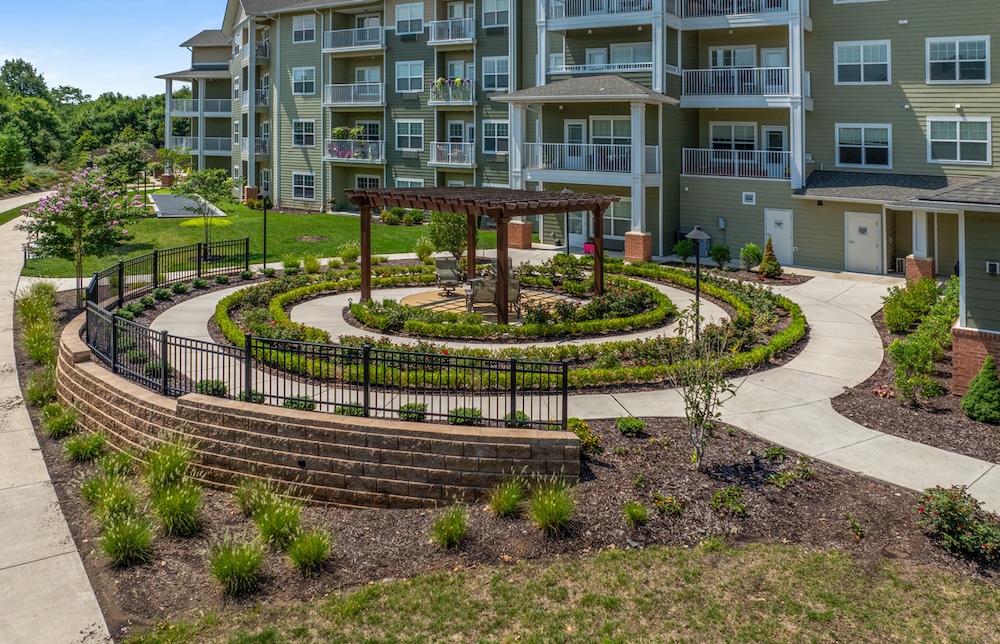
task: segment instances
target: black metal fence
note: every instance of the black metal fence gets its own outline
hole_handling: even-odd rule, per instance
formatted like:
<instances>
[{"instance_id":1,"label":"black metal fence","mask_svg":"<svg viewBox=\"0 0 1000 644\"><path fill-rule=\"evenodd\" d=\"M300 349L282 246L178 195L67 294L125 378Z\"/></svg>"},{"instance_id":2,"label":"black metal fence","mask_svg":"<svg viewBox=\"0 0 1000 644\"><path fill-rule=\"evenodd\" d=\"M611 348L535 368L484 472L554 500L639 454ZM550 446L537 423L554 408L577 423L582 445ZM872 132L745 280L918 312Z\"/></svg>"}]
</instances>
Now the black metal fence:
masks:
<instances>
[{"instance_id":1,"label":"black metal fence","mask_svg":"<svg viewBox=\"0 0 1000 644\"><path fill-rule=\"evenodd\" d=\"M469 425L500 426L543 429L566 428L568 405L568 364L471 357L289 341L245 336L242 347L174 336L119 317L112 312L125 303L171 283L247 269L248 265L248 240L212 243L212 260L196 262L194 270L186 266L194 257L203 258L204 245L167 250L125 261L95 275L88 290L85 336L95 358L119 375L166 396L176 397L193 392L262 404L347 415Z\"/></svg>"}]
</instances>

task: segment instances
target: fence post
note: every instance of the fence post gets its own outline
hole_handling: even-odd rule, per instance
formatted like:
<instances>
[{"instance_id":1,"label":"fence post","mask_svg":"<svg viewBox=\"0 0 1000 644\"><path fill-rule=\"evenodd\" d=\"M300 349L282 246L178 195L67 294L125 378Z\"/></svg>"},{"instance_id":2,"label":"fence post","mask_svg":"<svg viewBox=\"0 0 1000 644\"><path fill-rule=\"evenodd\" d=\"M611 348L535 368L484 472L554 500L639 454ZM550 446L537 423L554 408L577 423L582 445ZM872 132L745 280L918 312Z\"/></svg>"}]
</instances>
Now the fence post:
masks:
<instances>
[{"instance_id":1,"label":"fence post","mask_svg":"<svg viewBox=\"0 0 1000 644\"><path fill-rule=\"evenodd\" d=\"M569 363L567 359L562 359L562 430L568 430L568 379Z\"/></svg>"},{"instance_id":2,"label":"fence post","mask_svg":"<svg viewBox=\"0 0 1000 644\"><path fill-rule=\"evenodd\" d=\"M244 398L246 402L253 402L253 398L252 394L253 388L253 375L252 362L253 358L252 349L252 345L253 337L251 333L245 333L244 338Z\"/></svg>"},{"instance_id":3,"label":"fence post","mask_svg":"<svg viewBox=\"0 0 1000 644\"><path fill-rule=\"evenodd\" d=\"M168 332L164 329L160 334L160 359L161 373L161 395L168 396L168 382L170 367L168 361Z\"/></svg>"},{"instance_id":4,"label":"fence post","mask_svg":"<svg viewBox=\"0 0 1000 644\"><path fill-rule=\"evenodd\" d=\"M363 409L365 418L370 416L370 355L371 345L365 343L362 348L363 352Z\"/></svg>"},{"instance_id":5,"label":"fence post","mask_svg":"<svg viewBox=\"0 0 1000 644\"><path fill-rule=\"evenodd\" d=\"M510 421L509 426L518 426L516 421L517 405L516 395L517 387L516 377L517 375L517 361L516 357L512 357L509 359L510 381L509 387L510 391Z\"/></svg>"},{"instance_id":6,"label":"fence post","mask_svg":"<svg viewBox=\"0 0 1000 644\"><path fill-rule=\"evenodd\" d=\"M119 343L117 319L117 315L113 314L111 316L111 367L112 373L117 374L118 372L118 347Z\"/></svg>"},{"instance_id":7,"label":"fence post","mask_svg":"<svg viewBox=\"0 0 1000 644\"><path fill-rule=\"evenodd\" d=\"M246 236L245 240L244 255L244 270L249 272L250 268L250 238Z\"/></svg>"},{"instance_id":8,"label":"fence post","mask_svg":"<svg viewBox=\"0 0 1000 644\"><path fill-rule=\"evenodd\" d=\"M125 273L123 261L118 261L118 304L116 308L120 308L124 305L125 283Z\"/></svg>"},{"instance_id":9,"label":"fence post","mask_svg":"<svg viewBox=\"0 0 1000 644\"><path fill-rule=\"evenodd\" d=\"M201 278L203 270L203 257L202 252L203 242L197 242L197 277Z\"/></svg>"},{"instance_id":10,"label":"fence post","mask_svg":"<svg viewBox=\"0 0 1000 644\"><path fill-rule=\"evenodd\" d=\"M86 292L87 300L96 304L98 303L98 298L97 294L100 288L98 276L98 272L95 271Z\"/></svg>"},{"instance_id":11,"label":"fence post","mask_svg":"<svg viewBox=\"0 0 1000 644\"><path fill-rule=\"evenodd\" d=\"M154 289L159 287L159 271L158 252L157 248L152 251L152 283Z\"/></svg>"}]
</instances>

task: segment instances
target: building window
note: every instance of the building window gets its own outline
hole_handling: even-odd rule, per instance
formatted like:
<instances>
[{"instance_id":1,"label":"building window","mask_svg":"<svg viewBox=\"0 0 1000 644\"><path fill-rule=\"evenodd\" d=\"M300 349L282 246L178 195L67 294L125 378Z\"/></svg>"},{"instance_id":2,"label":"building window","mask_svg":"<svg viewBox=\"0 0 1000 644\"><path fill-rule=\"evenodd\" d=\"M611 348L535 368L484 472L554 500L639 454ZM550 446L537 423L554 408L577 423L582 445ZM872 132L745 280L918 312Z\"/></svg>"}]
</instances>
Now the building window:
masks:
<instances>
[{"instance_id":1,"label":"building window","mask_svg":"<svg viewBox=\"0 0 1000 644\"><path fill-rule=\"evenodd\" d=\"M397 120L396 125L396 150L415 151L423 151L423 121L417 120Z\"/></svg>"},{"instance_id":2,"label":"building window","mask_svg":"<svg viewBox=\"0 0 1000 644\"><path fill-rule=\"evenodd\" d=\"M239 180L241 177L241 167L238 165L234 165L232 168L232 178L235 180Z\"/></svg>"},{"instance_id":3,"label":"building window","mask_svg":"<svg viewBox=\"0 0 1000 644\"><path fill-rule=\"evenodd\" d=\"M315 94L315 67L298 67L292 69L292 81L293 79L292 92L295 95L310 95Z\"/></svg>"},{"instance_id":4,"label":"building window","mask_svg":"<svg viewBox=\"0 0 1000 644\"><path fill-rule=\"evenodd\" d=\"M835 84L842 85L869 84L887 84L891 83L890 64L890 41L865 41L863 42L845 42L835 43L835 71L836 75Z\"/></svg>"},{"instance_id":5,"label":"building window","mask_svg":"<svg viewBox=\"0 0 1000 644\"><path fill-rule=\"evenodd\" d=\"M617 202L613 202L605 213L603 221L603 232L606 237L617 237L624 238L625 234L631 230L631 203L630 199L624 198Z\"/></svg>"},{"instance_id":6,"label":"building window","mask_svg":"<svg viewBox=\"0 0 1000 644\"><path fill-rule=\"evenodd\" d=\"M509 122L505 120L503 121L484 121L483 128L483 152L486 154L496 154L507 153L509 150Z\"/></svg>"},{"instance_id":7,"label":"building window","mask_svg":"<svg viewBox=\"0 0 1000 644\"><path fill-rule=\"evenodd\" d=\"M376 176L357 175L356 180L356 189L376 189L380 187L380 178Z\"/></svg>"},{"instance_id":8,"label":"building window","mask_svg":"<svg viewBox=\"0 0 1000 644\"><path fill-rule=\"evenodd\" d=\"M484 57L482 61L483 65L483 87L485 91L507 90L509 86L509 58L506 56L499 57Z\"/></svg>"},{"instance_id":9,"label":"building window","mask_svg":"<svg viewBox=\"0 0 1000 644\"><path fill-rule=\"evenodd\" d=\"M404 61L396 63L396 91L401 93L414 92L419 92L423 90L424 78L424 61Z\"/></svg>"},{"instance_id":10,"label":"building window","mask_svg":"<svg viewBox=\"0 0 1000 644\"><path fill-rule=\"evenodd\" d=\"M270 169L261 169L260 172L259 188L261 193L270 193Z\"/></svg>"},{"instance_id":11,"label":"building window","mask_svg":"<svg viewBox=\"0 0 1000 644\"><path fill-rule=\"evenodd\" d=\"M358 137L359 140L370 141L381 141L381 122L377 121L357 121L355 125L361 129L361 133Z\"/></svg>"},{"instance_id":12,"label":"building window","mask_svg":"<svg viewBox=\"0 0 1000 644\"><path fill-rule=\"evenodd\" d=\"M963 119L930 117L928 121L928 161L942 163L977 164L989 164L991 160L990 156L991 136L991 118L975 118Z\"/></svg>"},{"instance_id":13,"label":"building window","mask_svg":"<svg viewBox=\"0 0 1000 644\"><path fill-rule=\"evenodd\" d=\"M293 128L293 147L315 147L315 121L311 120L293 120L292 124Z\"/></svg>"},{"instance_id":14,"label":"building window","mask_svg":"<svg viewBox=\"0 0 1000 644\"><path fill-rule=\"evenodd\" d=\"M711 150L733 150L752 151L756 149L756 123L711 123L710 127L711 137Z\"/></svg>"},{"instance_id":15,"label":"building window","mask_svg":"<svg viewBox=\"0 0 1000 644\"><path fill-rule=\"evenodd\" d=\"M239 122L234 122L233 124L232 143L235 145L239 145L241 141L241 130Z\"/></svg>"},{"instance_id":16,"label":"building window","mask_svg":"<svg viewBox=\"0 0 1000 644\"><path fill-rule=\"evenodd\" d=\"M891 168L891 125L843 124L837 124L836 128L837 152L837 166Z\"/></svg>"},{"instance_id":17,"label":"building window","mask_svg":"<svg viewBox=\"0 0 1000 644\"><path fill-rule=\"evenodd\" d=\"M315 41L315 14L294 16L292 22L292 37L293 43L309 43Z\"/></svg>"},{"instance_id":18,"label":"building window","mask_svg":"<svg viewBox=\"0 0 1000 644\"><path fill-rule=\"evenodd\" d=\"M293 190L292 199L301 200L311 201L315 199L315 177L313 173L293 173Z\"/></svg>"},{"instance_id":19,"label":"building window","mask_svg":"<svg viewBox=\"0 0 1000 644\"><path fill-rule=\"evenodd\" d=\"M421 34L423 31L423 16L424 6L422 2L419 3L401 4L396 7L396 31L397 35L402 35Z\"/></svg>"},{"instance_id":20,"label":"building window","mask_svg":"<svg viewBox=\"0 0 1000 644\"><path fill-rule=\"evenodd\" d=\"M499 27L507 26L509 21L509 0L484 0L483 7L483 24L484 28Z\"/></svg>"},{"instance_id":21,"label":"building window","mask_svg":"<svg viewBox=\"0 0 1000 644\"><path fill-rule=\"evenodd\" d=\"M610 44L610 61L612 65L618 65L627 67L632 65L652 64L652 46L650 42L644 43L614 44Z\"/></svg>"},{"instance_id":22,"label":"building window","mask_svg":"<svg viewBox=\"0 0 1000 644\"><path fill-rule=\"evenodd\" d=\"M712 69L723 68L750 68L756 66L756 48L753 46L736 46L732 47L716 47L710 48L710 65Z\"/></svg>"},{"instance_id":23,"label":"building window","mask_svg":"<svg viewBox=\"0 0 1000 644\"><path fill-rule=\"evenodd\" d=\"M395 183L397 188L424 188L424 179L405 178L401 178L397 178Z\"/></svg>"},{"instance_id":24,"label":"building window","mask_svg":"<svg viewBox=\"0 0 1000 644\"><path fill-rule=\"evenodd\" d=\"M989 35L959 38L928 38L926 42L927 54L927 83L989 83Z\"/></svg>"}]
</instances>

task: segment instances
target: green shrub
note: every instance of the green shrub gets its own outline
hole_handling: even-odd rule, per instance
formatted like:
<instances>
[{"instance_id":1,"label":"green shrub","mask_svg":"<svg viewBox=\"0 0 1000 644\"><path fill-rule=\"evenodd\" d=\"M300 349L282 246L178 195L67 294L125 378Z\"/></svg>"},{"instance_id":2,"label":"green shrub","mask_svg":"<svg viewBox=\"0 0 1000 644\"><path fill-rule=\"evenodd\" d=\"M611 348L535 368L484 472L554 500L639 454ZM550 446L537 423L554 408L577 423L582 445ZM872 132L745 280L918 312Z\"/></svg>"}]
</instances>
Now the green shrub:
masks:
<instances>
[{"instance_id":1,"label":"green shrub","mask_svg":"<svg viewBox=\"0 0 1000 644\"><path fill-rule=\"evenodd\" d=\"M948 551L987 561L996 559L1000 542L1000 524L995 516L982 510L980 502L966 492L966 486L954 486L948 489L938 487L925 489L922 496L918 497L916 510L920 516L920 524L934 531L939 544Z\"/></svg>"},{"instance_id":2,"label":"green shrub","mask_svg":"<svg viewBox=\"0 0 1000 644\"><path fill-rule=\"evenodd\" d=\"M306 274L318 274L321 270L321 262L317 257L309 255L303 258L303 269Z\"/></svg>"},{"instance_id":3,"label":"green shrub","mask_svg":"<svg viewBox=\"0 0 1000 644\"><path fill-rule=\"evenodd\" d=\"M192 280L191 285L196 289L204 289L208 288L208 282L205 278L197 277Z\"/></svg>"},{"instance_id":4,"label":"green shrub","mask_svg":"<svg viewBox=\"0 0 1000 644\"><path fill-rule=\"evenodd\" d=\"M105 525L103 534L100 539L101 549L115 567L125 567L147 563L152 560L154 535L152 526L147 518L135 516L119 518Z\"/></svg>"},{"instance_id":5,"label":"green shrub","mask_svg":"<svg viewBox=\"0 0 1000 644\"><path fill-rule=\"evenodd\" d=\"M602 450L600 443L600 437L590 429L589 425L584 420L577 418L570 418L567 422L567 429L577 435L580 442L580 450L581 454L590 455L599 454Z\"/></svg>"},{"instance_id":6,"label":"green shrub","mask_svg":"<svg viewBox=\"0 0 1000 644\"><path fill-rule=\"evenodd\" d=\"M166 490L176 487L183 483L190 468L193 452L191 448L183 443L176 441L172 441L161 444L154 450L149 451L146 456L145 477L147 484L154 495Z\"/></svg>"},{"instance_id":7,"label":"green shrub","mask_svg":"<svg viewBox=\"0 0 1000 644\"><path fill-rule=\"evenodd\" d=\"M763 258L763 253L759 246L753 243L748 243L740 250L740 263L742 269L748 271L760 265Z\"/></svg>"},{"instance_id":8,"label":"green shrub","mask_svg":"<svg viewBox=\"0 0 1000 644\"><path fill-rule=\"evenodd\" d=\"M173 294L168 288L155 288L152 294L155 300L160 301L166 301L172 299Z\"/></svg>"},{"instance_id":9,"label":"green shrub","mask_svg":"<svg viewBox=\"0 0 1000 644\"><path fill-rule=\"evenodd\" d=\"M759 266L759 273L765 277L773 279L780 277L783 273L783 269L778 261L774 252L771 237L768 237L765 248L763 258Z\"/></svg>"},{"instance_id":10,"label":"green shrub","mask_svg":"<svg viewBox=\"0 0 1000 644\"><path fill-rule=\"evenodd\" d=\"M343 405L339 405L335 406L334 413L340 415L359 417L363 417L365 414L364 406L360 404L347 404Z\"/></svg>"},{"instance_id":11,"label":"green shrub","mask_svg":"<svg viewBox=\"0 0 1000 644\"><path fill-rule=\"evenodd\" d=\"M156 492L152 497L153 510L163 527L165 534L172 536L189 537L196 533L200 526L199 510L201 502L201 487L194 482L188 480Z\"/></svg>"},{"instance_id":12,"label":"green shrub","mask_svg":"<svg viewBox=\"0 0 1000 644\"><path fill-rule=\"evenodd\" d=\"M154 360L145 364L143 371L147 378L158 379L162 378L163 372L163 364L158 360ZM168 376L173 373L173 369L168 364L167 371Z\"/></svg>"},{"instance_id":13,"label":"green shrub","mask_svg":"<svg viewBox=\"0 0 1000 644\"><path fill-rule=\"evenodd\" d=\"M137 349L132 349L124 352L123 357L125 362L135 365L144 365L148 360L147 352Z\"/></svg>"},{"instance_id":14,"label":"green shrub","mask_svg":"<svg viewBox=\"0 0 1000 644\"><path fill-rule=\"evenodd\" d=\"M234 540L228 538L212 547L209 554L209 562L212 575L216 580L222 584L224 592L229 595L236 596L250 592L256 588L259 582L259 572L265 556L264 548L256 543L238 543Z\"/></svg>"},{"instance_id":15,"label":"green shrub","mask_svg":"<svg viewBox=\"0 0 1000 644\"><path fill-rule=\"evenodd\" d=\"M228 388L225 382L220 380L206 379L197 381L195 388L196 393L216 397L224 398L228 396Z\"/></svg>"},{"instance_id":16,"label":"green shrub","mask_svg":"<svg viewBox=\"0 0 1000 644\"><path fill-rule=\"evenodd\" d=\"M930 376L934 371L932 346L926 338L914 335L904 340L895 339L886 350L894 366L894 385L898 392L901 400L916 404L926 398L943 394L943 388Z\"/></svg>"},{"instance_id":17,"label":"green shrub","mask_svg":"<svg viewBox=\"0 0 1000 644\"><path fill-rule=\"evenodd\" d=\"M388 225L399 225L403 220L403 216L394 212L395 208L393 209L383 210L380 216L382 223Z\"/></svg>"},{"instance_id":18,"label":"green shrub","mask_svg":"<svg viewBox=\"0 0 1000 644\"><path fill-rule=\"evenodd\" d=\"M76 410L72 408L67 408L62 413L43 418L43 431L50 437L54 439L59 440L76 432L78 415Z\"/></svg>"},{"instance_id":19,"label":"green shrub","mask_svg":"<svg viewBox=\"0 0 1000 644\"><path fill-rule=\"evenodd\" d=\"M43 369L37 370L31 373L28 378L25 388L25 398L28 403L35 407L40 407L55 400L56 398L56 391L55 372L54 367L49 366Z\"/></svg>"},{"instance_id":20,"label":"green shrub","mask_svg":"<svg viewBox=\"0 0 1000 644\"><path fill-rule=\"evenodd\" d=\"M277 489L271 481L265 479L251 478L242 478L233 493L234 498L244 515L250 518L255 518L264 508L276 503L280 497Z\"/></svg>"},{"instance_id":21,"label":"green shrub","mask_svg":"<svg viewBox=\"0 0 1000 644\"><path fill-rule=\"evenodd\" d=\"M709 255L716 263L719 268L726 269L731 259L731 253L728 245L720 244L714 244L709 251Z\"/></svg>"},{"instance_id":22,"label":"green shrub","mask_svg":"<svg viewBox=\"0 0 1000 644\"><path fill-rule=\"evenodd\" d=\"M135 320L135 314L128 309L123 307L116 310L114 314L119 317L130 322Z\"/></svg>"},{"instance_id":23,"label":"green shrub","mask_svg":"<svg viewBox=\"0 0 1000 644\"><path fill-rule=\"evenodd\" d=\"M15 301L15 314L22 324L26 326L41 322L54 322L56 290L54 285L46 282L33 282L29 287L18 295Z\"/></svg>"},{"instance_id":24,"label":"green shrub","mask_svg":"<svg viewBox=\"0 0 1000 644\"><path fill-rule=\"evenodd\" d=\"M968 417L976 421L996 425L1000 424L1000 381L993 356L987 355L980 371L971 381L968 390L961 399L961 408Z\"/></svg>"},{"instance_id":25,"label":"green shrub","mask_svg":"<svg viewBox=\"0 0 1000 644\"><path fill-rule=\"evenodd\" d=\"M360 243L356 240L352 240L344 243L338 250L339 257L347 264L353 264L357 262L360 257L361 253Z\"/></svg>"},{"instance_id":26,"label":"green shrub","mask_svg":"<svg viewBox=\"0 0 1000 644\"><path fill-rule=\"evenodd\" d=\"M37 321L24 328L22 339L23 346L29 358L37 364L45 366L54 365L56 361L57 345L54 323L50 321Z\"/></svg>"},{"instance_id":27,"label":"green shrub","mask_svg":"<svg viewBox=\"0 0 1000 644\"><path fill-rule=\"evenodd\" d=\"M401 420L413 422L424 422L426 418L427 404L423 403L408 403L401 406L399 415Z\"/></svg>"},{"instance_id":28,"label":"green shrub","mask_svg":"<svg viewBox=\"0 0 1000 644\"><path fill-rule=\"evenodd\" d=\"M262 273L266 278L271 279L275 278L276 274L276 270L272 267L268 267L263 269Z\"/></svg>"},{"instance_id":29,"label":"green shrub","mask_svg":"<svg viewBox=\"0 0 1000 644\"><path fill-rule=\"evenodd\" d=\"M431 530L431 539L442 548L458 547L464 539L468 530L468 513L464 506L457 503L445 509L434 521Z\"/></svg>"},{"instance_id":30,"label":"green shrub","mask_svg":"<svg viewBox=\"0 0 1000 644\"><path fill-rule=\"evenodd\" d=\"M666 495L658 491L653 494L654 507L665 516L679 516L683 514L684 508L683 503L679 497L672 495Z\"/></svg>"},{"instance_id":31,"label":"green shrub","mask_svg":"<svg viewBox=\"0 0 1000 644\"><path fill-rule=\"evenodd\" d=\"M619 355L615 352L606 352L599 355L593 364L595 369L616 369L622 367L622 361Z\"/></svg>"},{"instance_id":32,"label":"green shrub","mask_svg":"<svg viewBox=\"0 0 1000 644\"><path fill-rule=\"evenodd\" d=\"M260 392L252 389L249 395L249 400L245 391L240 392L237 400L244 402L250 402L256 404L265 404L265 395Z\"/></svg>"},{"instance_id":33,"label":"green shrub","mask_svg":"<svg viewBox=\"0 0 1000 644\"><path fill-rule=\"evenodd\" d=\"M625 503L623 507L623 514L627 526L632 529L636 529L645 525L649 520L649 511L646 506L639 502L630 500Z\"/></svg>"},{"instance_id":34,"label":"green shrub","mask_svg":"<svg viewBox=\"0 0 1000 644\"><path fill-rule=\"evenodd\" d=\"M435 250L434 244L428 236L421 236L415 243L413 251L421 262L425 264L433 264L432 255Z\"/></svg>"},{"instance_id":35,"label":"green shrub","mask_svg":"<svg viewBox=\"0 0 1000 644\"><path fill-rule=\"evenodd\" d=\"M286 409L306 411L314 411L316 408L316 403L310 396L300 396L296 397L292 397L285 400L282 405Z\"/></svg>"},{"instance_id":36,"label":"green shrub","mask_svg":"<svg viewBox=\"0 0 1000 644\"><path fill-rule=\"evenodd\" d=\"M319 571L329 558L331 543L331 538L327 532L320 530L310 530L298 534L288 548L287 555L302 574Z\"/></svg>"},{"instance_id":37,"label":"green shrub","mask_svg":"<svg viewBox=\"0 0 1000 644\"><path fill-rule=\"evenodd\" d=\"M264 542L285 551L299 533L302 507L300 502L286 497L278 497L275 501L263 507L253 516Z\"/></svg>"},{"instance_id":38,"label":"green shrub","mask_svg":"<svg viewBox=\"0 0 1000 644\"><path fill-rule=\"evenodd\" d=\"M88 505L96 508L109 492L111 487L116 486L125 485L121 477L108 475L105 471L88 475L84 479L79 488L81 496Z\"/></svg>"},{"instance_id":39,"label":"green shrub","mask_svg":"<svg viewBox=\"0 0 1000 644\"><path fill-rule=\"evenodd\" d=\"M572 489L568 483L555 476L534 482L528 502L528 514L532 521L544 532L549 535L554 535L567 531L573 516L575 505Z\"/></svg>"},{"instance_id":40,"label":"green shrub","mask_svg":"<svg viewBox=\"0 0 1000 644\"><path fill-rule=\"evenodd\" d=\"M402 219L403 224L410 226L422 224L425 217L424 211L416 209L409 209Z\"/></svg>"},{"instance_id":41,"label":"green shrub","mask_svg":"<svg viewBox=\"0 0 1000 644\"><path fill-rule=\"evenodd\" d=\"M494 515L500 518L512 518L518 516L521 512L522 506L526 493L525 481L518 476L501 482L487 494L487 505Z\"/></svg>"},{"instance_id":42,"label":"green shrub","mask_svg":"<svg viewBox=\"0 0 1000 644\"><path fill-rule=\"evenodd\" d=\"M672 251L680 259L682 266L685 266L688 259L694 256L695 252L695 246L693 241L689 239L683 239L674 244Z\"/></svg>"},{"instance_id":43,"label":"green shrub","mask_svg":"<svg viewBox=\"0 0 1000 644\"><path fill-rule=\"evenodd\" d=\"M616 425L619 431L625 436L631 438L637 438L645 429L645 422L641 419L629 416L630 417L620 417L616 419Z\"/></svg>"},{"instance_id":44,"label":"green shrub","mask_svg":"<svg viewBox=\"0 0 1000 644\"><path fill-rule=\"evenodd\" d=\"M189 285L183 282L176 282L171 287L171 291L175 294L181 295L187 293Z\"/></svg>"},{"instance_id":45,"label":"green shrub","mask_svg":"<svg viewBox=\"0 0 1000 644\"><path fill-rule=\"evenodd\" d=\"M738 517L745 517L749 513L744 501L743 490L741 487L733 485L718 491L714 494L709 504L711 508L722 514L728 514Z\"/></svg>"},{"instance_id":46,"label":"green shrub","mask_svg":"<svg viewBox=\"0 0 1000 644\"><path fill-rule=\"evenodd\" d=\"M67 456L71 461L79 463L92 461L99 457L103 454L105 445L105 439L103 435L99 433L87 433L74 436L67 440L64 446L64 450Z\"/></svg>"},{"instance_id":47,"label":"green shrub","mask_svg":"<svg viewBox=\"0 0 1000 644\"><path fill-rule=\"evenodd\" d=\"M139 303L146 309L156 306L156 301L154 297L150 295L147 295L140 298Z\"/></svg>"},{"instance_id":48,"label":"green shrub","mask_svg":"<svg viewBox=\"0 0 1000 644\"><path fill-rule=\"evenodd\" d=\"M127 304L125 308L134 315L137 316L143 312L147 308L141 301L138 301Z\"/></svg>"},{"instance_id":49,"label":"green shrub","mask_svg":"<svg viewBox=\"0 0 1000 644\"><path fill-rule=\"evenodd\" d=\"M447 418L447 423L453 425L478 426L482 424L482 414L481 409L469 407L460 407L449 410Z\"/></svg>"},{"instance_id":50,"label":"green shrub","mask_svg":"<svg viewBox=\"0 0 1000 644\"><path fill-rule=\"evenodd\" d=\"M531 428L531 417L523 411L517 410L513 416L509 413L504 416L505 426L513 428Z\"/></svg>"},{"instance_id":51,"label":"green shrub","mask_svg":"<svg viewBox=\"0 0 1000 644\"><path fill-rule=\"evenodd\" d=\"M337 269L341 267L343 263L340 258L335 257L328 260L328 269Z\"/></svg>"},{"instance_id":52,"label":"green shrub","mask_svg":"<svg viewBox=\"0 0 1000 644\"><path fill-rule=\"evenodd\" d=\"M286 276L290 276L298 274L300 270L300 260L298 257L290 256L286 256L281 260L284 274Z\"/></svg>"},{"instance_id":53,"label":"green shrub","mask_svg":"<svg viewBox=\"0 0 1000 644\"><path fill-rule=\"evenodd\" d=\"M113 451L101 459L98 465L107 477L126 477L131 475L134 471L134 459L130 453L119 451Z\"/></svg>"},{"instance_id":54,"label":"green shrub","mask_svg":"<svg viewBox=\"0 0 1000 644\"><path fill-rule=\"evenodd\" d=\"M248 269L240 272L238 277L242 280L247 281L254 279L254 272Z\"/></svg>"},{"instance_id":55,"label":"green shrub","mask_svg":"<svg viewBox=\"0 0 1000 644\"><path fill-rule=\"evenodd\" d=\"M883 316L887 328L894 333L903 333L927 314L937 301L940 294L935 281L930 278L924 278L905 287L892 287L883 299Z\"/></svg>"},{"instance_id":56,"label":"green shrub","mask_svg":"<svg viewBox=\"0 0 1000 644\"><path fill-rule=\"evenodd\" d=\"M215 283L220 285L224 285L229 284L230 280L229 275L220 274L222 275L216 275L214 279Z\"/></svg>"}]
</instances>

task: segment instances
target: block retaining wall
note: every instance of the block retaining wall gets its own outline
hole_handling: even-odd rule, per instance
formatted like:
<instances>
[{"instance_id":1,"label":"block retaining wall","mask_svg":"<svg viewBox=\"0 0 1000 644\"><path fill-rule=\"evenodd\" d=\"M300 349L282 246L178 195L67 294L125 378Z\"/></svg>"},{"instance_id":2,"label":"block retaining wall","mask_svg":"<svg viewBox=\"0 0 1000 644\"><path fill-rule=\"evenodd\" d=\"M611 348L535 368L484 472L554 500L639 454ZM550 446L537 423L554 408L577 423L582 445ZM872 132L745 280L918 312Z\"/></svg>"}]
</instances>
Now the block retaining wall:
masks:
<instances>
[{"instance_id":1,"label":"block retaining wall","mask_svg":"<svg viewBox=\"0 0 1000 644\"><path fill-rule=\"evenodd\" d=\"M111 446L138 454L167 439L180 438L193 442L196 453L196 478L207 484L225 489L244 476L271 478L284 485L295 485L318 502L340 505L401 508L429 507L458 500L474 501L513 472L561 476L576 483L580 470L579 440L572 432L437 425L390 420L336 416L331 414L292 410L191 394L175 399L164 397L116 375L91 360L90 351L79 336L85 319L82 314L66 327L61 337L57 374L59 399L79 410L79 424L87 430L104 432Z\"/></svg>"}]
</instances>

